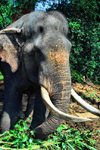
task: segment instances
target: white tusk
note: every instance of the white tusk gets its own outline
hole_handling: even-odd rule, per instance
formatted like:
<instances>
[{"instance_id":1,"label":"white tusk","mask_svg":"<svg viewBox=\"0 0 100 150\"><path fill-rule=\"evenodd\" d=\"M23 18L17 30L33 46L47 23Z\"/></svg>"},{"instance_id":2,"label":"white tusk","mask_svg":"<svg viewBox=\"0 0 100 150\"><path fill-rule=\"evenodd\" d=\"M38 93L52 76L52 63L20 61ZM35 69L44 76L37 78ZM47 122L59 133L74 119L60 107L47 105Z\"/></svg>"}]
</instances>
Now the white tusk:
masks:
<instances>
[{"instance_id":1,"label":"white tusk","mask_svg":"<svg viewBox=\"0 0 100 150\"><path fill-rule=\"evenodd\" d=\"M18 28L6 28L8 29L4 29L0 31L0 34L8 33L12 33L10 34L15 33L21 33L22 30Z\"/></svg>"},{"instance_id":2,"label":"white tusk","mask_svg":"<svg viewBox=\"0 0 100 150\"><path fill-rule=\"evenodd\" d=\"M45 104L50 111L56 116L61 119L68 121L77 122L92 121L91 119L79 117L74 116L70 115L67 114L59 110L55 107L51 101L48 93L46 89L42 86L41 87L41 92L42 98Z\"/></svg>"},{"instance_id":3,"label":"white tusk","mask_svg":"<svg viewBox=\"0 0 100 150\"><path fill-rule=\"evenodd\" d=\"M71 94L80 105L88 111L89 111L95 115L100 116L100 111L94 107L90 105L81 98L73 89L72 87L71 92Z\"/></svg>"}]
</instances>

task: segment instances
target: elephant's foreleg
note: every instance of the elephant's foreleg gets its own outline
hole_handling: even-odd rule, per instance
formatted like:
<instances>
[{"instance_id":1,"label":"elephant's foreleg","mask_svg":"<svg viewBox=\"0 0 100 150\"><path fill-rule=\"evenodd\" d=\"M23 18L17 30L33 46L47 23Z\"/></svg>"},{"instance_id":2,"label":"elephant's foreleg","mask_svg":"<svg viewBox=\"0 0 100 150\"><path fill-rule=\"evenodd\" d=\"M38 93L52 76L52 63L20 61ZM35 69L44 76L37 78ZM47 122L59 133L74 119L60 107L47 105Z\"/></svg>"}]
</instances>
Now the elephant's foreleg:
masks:
<instances>
[{"instance_id":1,"label":"elephant's foreleg","mask_svg":"<svg viewBox=\"0 0 100 150\"><path fill-rule=\"evenodd\" d=\"M31 125L31 128L34 129L35 128L44 122L46 117L45 115L46 113L46 107L44 103L43 102L42 97L41 99L41 94L40 87L36 92L34 103L34 110L33 117Z\"/></svg>"},{"instance_id":2,"label":"elephant's foreleg","mask_svg":"<svg viewBox=\"0 0 100 150\"><path fill-rule=\"evenodd\" d=\"M8 130L14 126L12 125L15 125L17 121L18 117L19 109L19 101L21 98L21 94L19 94L19 93L16 89L15 87L11 86L9 87L11 88L7 88L7 91L5 88L5 95L3 107L3 111L1 121L1 131L2 133L6 131L7 130Z\"/></svg>"},{"instance_id":3,"label":"elephant's foreleg","mask_svg":"<svg viewBox=\"0 0 100 150\"><path fill-rule=\"evenodd\" d=\"M34 106L34 102L35 94L32 94L31 96L30 94L27 100L28 101L27 108L25 112L25 116L27 117L32 113Z\"/></svg>"}]
</instances>

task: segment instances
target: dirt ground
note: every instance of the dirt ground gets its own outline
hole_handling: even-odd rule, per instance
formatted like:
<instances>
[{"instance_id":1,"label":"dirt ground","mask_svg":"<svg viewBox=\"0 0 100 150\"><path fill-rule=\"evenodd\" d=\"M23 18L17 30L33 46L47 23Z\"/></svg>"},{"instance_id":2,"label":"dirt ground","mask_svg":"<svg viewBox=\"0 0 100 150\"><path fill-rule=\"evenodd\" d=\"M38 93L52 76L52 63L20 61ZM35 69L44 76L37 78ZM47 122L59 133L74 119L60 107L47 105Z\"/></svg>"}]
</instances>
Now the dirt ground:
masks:
<instances>
[{"instance_id":1,"label":"dirt ground","mask_svg":"<svg viewBox=\"0 0 100 150\"><path fill-rule=\"evenodd\" d=\"M70 106L68 110L68 113L74 115L81 117L88 117L92 119L92 121L79 123L65 122L64 120L64 124L66 124L66 126L74 128L80 130L84 131L86 130L90 130L92 133L92 139L93 139L97 141L96 146L97 144L97 150L100 150L100 118L88 112L83 108L75 102L74 98L71 98ZM92 83L87 81L86 83L85 81L81 84L77 83L73 83L72 86L75 91L82 97L84 98L84 100L93 106L99 109L100 111L100 87L99 85L95 85ZM3 98L4 94L2 89L4 88L2 82L0 84L0 116L1 114L3 103Z\"/></svg>"},{"instance_id":2,"label":"dirt ground","mask_svg":"<svg viewBox=\"0 0 100 150\"><path fill-rule=\"evenodd\" d=\"M75 101L72 97L71 100L70 106L68 110L68 113L71 114L81 117L87 117L92 119L92 121L79 123L66 122L66 125L76 129L84 131L86 130L90 130L92 133L92 139L96 140L97 141L96 146L97 144L97 150L100 150L100 117L98 117L88 112L83 108L79 105ZM81 84L77 83L73 83L72 86L75 91L87 102L91 105L100 110L100 86L92 84L91 82L84 82Z\"/></svg>"}]
</instances>

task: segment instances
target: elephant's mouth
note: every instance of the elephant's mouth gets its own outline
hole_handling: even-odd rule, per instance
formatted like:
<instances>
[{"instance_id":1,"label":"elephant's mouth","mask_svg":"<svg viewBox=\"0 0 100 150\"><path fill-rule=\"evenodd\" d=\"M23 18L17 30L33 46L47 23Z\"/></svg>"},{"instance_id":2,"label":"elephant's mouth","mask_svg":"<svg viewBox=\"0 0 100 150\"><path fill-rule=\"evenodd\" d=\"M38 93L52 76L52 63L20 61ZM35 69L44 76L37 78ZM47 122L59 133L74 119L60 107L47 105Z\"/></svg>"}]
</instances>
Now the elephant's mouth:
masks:
<instances>
[{"instance_id":1,"label":"elephant's mouth","mask_svg":"<svg viewBox=\"0 0 100 150\"><path fill-rule=\"evenodd\" d=\"M59 110L55 107L50 99L48 91L42 86L41 87L41 92L42 98L44 102L47 107L53 114L59 118L67 121L78 122L91 121L91 119L87 118L73 116L65 113ZM100 111L87 103L83 100L81 101L80 99L79 103L80 105L92 113L96 115L100 116ZM73 92L72 90L71 93Z\"/></svg>"}]
</instances>

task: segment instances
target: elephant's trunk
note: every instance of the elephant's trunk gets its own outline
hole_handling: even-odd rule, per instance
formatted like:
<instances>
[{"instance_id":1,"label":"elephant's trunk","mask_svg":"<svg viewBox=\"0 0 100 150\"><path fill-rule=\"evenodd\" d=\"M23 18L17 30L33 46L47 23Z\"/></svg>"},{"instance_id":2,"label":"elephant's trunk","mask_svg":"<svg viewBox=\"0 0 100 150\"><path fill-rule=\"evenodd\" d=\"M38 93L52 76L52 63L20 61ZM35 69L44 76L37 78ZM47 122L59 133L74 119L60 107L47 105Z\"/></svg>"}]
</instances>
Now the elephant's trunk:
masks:
<instances>
[{"instance_id":1,"label":"elephant's trunk","mask_svg":"<svg viewBox=\"0 0 100 150\"><path fill-rule=\"evenodd\" d=\"M66 114L69 105L71 92L71 85L70 72L69 68L65 68L68 70L66 72L66 70L61 73L63 74L59 76L61 77L56 77L61 81L57 81L57 84L54 80L53 82L52 89L52 91L50 87L46 88L48 89L48 92L53 103L55 107L59 109L59 110L65 112ZM36 136L36 138L40 138L40 139L44 138L50 134L56 131L57 127L58 128L62 122L62 120L57 117L51 113L50 113L47 119L46 120L46 121L36 128L35 138ZM64 79L66 75L66 79L64 81Z\"/></svg>"},{"instance_id":2,"label":"elephant's trunk","mask_svg":"<svg viewBox=\"0 0 100 150\"><path fill-rule=\"evenodd\" d=\"M71 92L71 79L69 63L69 55L71 47L71 43L61 34L58 33L60 32L55 32L55 34L53 33L47 33L44 39L44 43L41 43L41 46L43 50L44 59L45 61L42 60L39 74L40 80L40 85L41 85L46 88L48 92L51 100L55 107L62 111L66 113L69 105ZM45 121L39 126L36 129L35 137L40 139L44 138L55 131L60 126L61 122L63 121L51 113L49 113L49 115Z\"/></svg>"}]
</instances>

